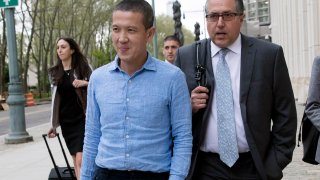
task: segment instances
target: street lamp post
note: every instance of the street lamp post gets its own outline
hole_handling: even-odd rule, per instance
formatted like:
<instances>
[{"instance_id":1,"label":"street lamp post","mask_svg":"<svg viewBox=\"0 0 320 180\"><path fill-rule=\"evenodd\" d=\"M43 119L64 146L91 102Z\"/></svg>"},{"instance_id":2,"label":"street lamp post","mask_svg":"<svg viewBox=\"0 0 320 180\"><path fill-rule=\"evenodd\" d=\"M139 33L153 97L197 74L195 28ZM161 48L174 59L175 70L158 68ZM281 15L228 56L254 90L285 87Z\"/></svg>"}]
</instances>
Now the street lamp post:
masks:
<instances>
[{"instance_id":1,"label":"street lamp post","mask_svg":"<svg viewBox=\"0 0 320 180\"><path fill-rule=\"evenodd\" d=\"M183 46L184 44L184 36L182 31L181 14L181 9L180 11L181 5L178 0L174 1L172 7L173 9L174 28L175 30L174 34L180 41L180 45Z\"/></svg>"},{"instance_id":2,"label":"street lamp post","mask_svg":"<svg viewBox=\"0 0 320 180\"><path fill-rule=\"evenodd\" d=\"M198 10L188 11L184 11L183 14L183 19L187 18L186 17L186 15L184 14L189 13L201 13L202 11L203 15L203 31L205 39L206 37L206 28L205 30L206 23L205 14L205 10L203 6L203 10Z\"/></svg>"},{"instance_id":3,"label":"street lamp post","mask_svg":"<svg viewBox=\"0 0 320 180\"><path fill-rule=\"evenodd\" d=\"M10 79L8 91L9 91L9 95L7 101L9 105L10 117L10 133L5 138L5 144L12 144L28 142L33 140L33 137L28 134L26 130L25 117L24 107L25 99L23 96L21 82L19 79L18 66L17 59L16 42L16 38L14 20L14 8L5 8L5 16L7 28L7 35L8 39L7 41L9 60L9 79Z\"/></svg>"},{"instance_id":4,"label":"street lamp post","mask_svg":"<svg viewBox=\"0 0 320 180\"><path fill-rule=\"evenodd\" d=\"M154 57L157 58L158 58L158 54L157 39L157 32L156 30L153 38L153 45ZM152 0L152 4L154 16L155 18L155 9L154 0ZM154 26L156 29L156 17L154 20Z\"/></svg>"}]
</instances>

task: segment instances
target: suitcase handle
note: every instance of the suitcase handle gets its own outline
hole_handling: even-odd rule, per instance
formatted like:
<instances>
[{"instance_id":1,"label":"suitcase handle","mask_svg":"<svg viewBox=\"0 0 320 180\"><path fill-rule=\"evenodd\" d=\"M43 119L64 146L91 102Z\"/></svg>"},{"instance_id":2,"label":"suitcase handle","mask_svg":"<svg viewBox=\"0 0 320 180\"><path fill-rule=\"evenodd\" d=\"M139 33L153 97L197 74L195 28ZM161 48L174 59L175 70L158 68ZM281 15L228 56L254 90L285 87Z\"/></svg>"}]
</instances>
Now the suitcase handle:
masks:
<instances>
[{"instance_id":1,"label":"suitcase handle","mask_svg":"<svg viewBox=\"0 0 320 180\"><path fill-rule=\"evenodd\" d=\"M62 180L62 178L55 161L53 156L51 150L47 141L47 134L42 134L42 136L44 140L46 145L51 159L53 163L54 167L59 179ZM56 137L57 137L63 154L65 161L67 165L67 167L72 179L77 179L74 176L73 170L72 170L67 158L67 157L62 144L61 141L59 134L60 133L56 133Z\"/></svg>"}]
</instances>

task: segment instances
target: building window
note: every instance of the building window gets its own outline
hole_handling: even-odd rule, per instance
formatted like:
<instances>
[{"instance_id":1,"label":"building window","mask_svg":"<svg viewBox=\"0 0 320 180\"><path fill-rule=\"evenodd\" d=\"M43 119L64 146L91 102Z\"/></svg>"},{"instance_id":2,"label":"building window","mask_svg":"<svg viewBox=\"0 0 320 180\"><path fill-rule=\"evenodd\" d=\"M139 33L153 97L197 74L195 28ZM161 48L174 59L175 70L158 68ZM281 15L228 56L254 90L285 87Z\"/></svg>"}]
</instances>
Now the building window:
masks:
<instances>
[{"instance_id":1,"label":"building window","mask_svg":"<svg viewBox=\"0 0 320 180\"><path fill-rule=\"evenodd\" d=\"M248 6L248 11L255 11L256 9L256 4L254 3L249 3Z\"/></svg>"}]
</instances>

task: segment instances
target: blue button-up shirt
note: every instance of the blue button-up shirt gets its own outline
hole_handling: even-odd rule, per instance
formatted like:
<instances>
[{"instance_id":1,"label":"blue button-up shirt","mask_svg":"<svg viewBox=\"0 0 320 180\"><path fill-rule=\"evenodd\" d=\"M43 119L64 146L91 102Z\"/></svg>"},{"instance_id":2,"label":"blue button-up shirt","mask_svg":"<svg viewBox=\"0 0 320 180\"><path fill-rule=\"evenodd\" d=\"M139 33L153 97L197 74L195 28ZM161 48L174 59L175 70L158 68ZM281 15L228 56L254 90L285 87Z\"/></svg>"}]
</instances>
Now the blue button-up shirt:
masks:
<instances>
[{"instance_id":1,"label":"blue button-up shirt","mask_svg":"<svg viewBox=\"0 0 320 180\"><path fill-rule=\"evenodd\" d=\"M187 175L190 164L192 144L191 119L191 109L190 98L184 74L179 68L153 58L149 54L146 62L142 68L130 76L118 66L119 59L116 57L114 61L95 70L91 76L88 88L88 92L86 122L86 126L81 173L81 180L92 179L96 165L103 168L119 170L133 170L159 172L170 172L170 179L184 179Z\"/></svg>"}]
</instances>

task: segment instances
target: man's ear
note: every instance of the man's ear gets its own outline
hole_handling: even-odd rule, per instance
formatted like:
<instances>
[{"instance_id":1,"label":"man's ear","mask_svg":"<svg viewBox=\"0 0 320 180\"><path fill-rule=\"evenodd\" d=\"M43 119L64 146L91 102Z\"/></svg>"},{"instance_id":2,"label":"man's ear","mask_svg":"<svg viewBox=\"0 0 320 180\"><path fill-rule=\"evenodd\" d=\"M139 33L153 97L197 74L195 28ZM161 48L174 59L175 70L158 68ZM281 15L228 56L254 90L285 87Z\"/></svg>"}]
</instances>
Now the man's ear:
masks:
<instances>
[{"instance_id":1,"label":"man's ear","mask_svg":"<svg viewBox=\"0 0 320 180\"><path fill-rule=\"evenodd\" d=\"M155 27L152 27L147 30L147 34L148 42L152 42L151 41L156 31Z\"/></svg>"},{"instance_id":2,"label":"man's ear","mask_svg":"<svg viewBox=\"0 0 320 180\"><path fill-rule=\"evenodd\" d=\"M240 22L242 23L243 22L245 18L245 14L244 14L240 16Z\"/></svg>"}]
</instances>

